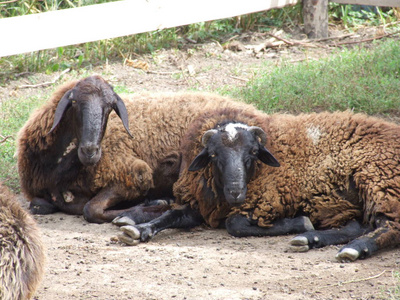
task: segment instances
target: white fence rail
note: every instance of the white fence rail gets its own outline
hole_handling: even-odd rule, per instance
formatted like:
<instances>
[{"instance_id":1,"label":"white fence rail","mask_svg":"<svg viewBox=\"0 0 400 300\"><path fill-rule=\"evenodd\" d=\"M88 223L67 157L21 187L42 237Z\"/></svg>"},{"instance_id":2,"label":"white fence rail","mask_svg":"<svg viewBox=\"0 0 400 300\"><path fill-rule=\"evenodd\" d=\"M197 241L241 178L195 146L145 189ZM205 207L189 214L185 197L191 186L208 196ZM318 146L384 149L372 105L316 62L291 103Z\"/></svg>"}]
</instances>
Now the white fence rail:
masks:
<instances>
[{"instance_id":1,"label":"white fence rail","mask_svg":"<svg viewBox=\"0 0 400 300\"><path fill-rule=\"evenodd\" d=\"M0 19L0 57L82 43L151 31L205 21L227 18L296 4L299 0L255 0L243 1L221 0L204 0L200 1L182 0L126 0L122 1L100 4L76 8L30 15ZM400 0L332 0L339 3L358 4L400 7ZM302 0L311 1L312 5L319 5L323 1Z\"/></svg>"},{"instance_id":2,"label":"white fence rail","mask_svg":"<svg viewBox=\"0 0 400 300\"><path fill-rule=\"evenodd\" d=\"M257 0L243 1L221 0L204 0L200 1L180 0L126 0L121 1L37 14L0 19L0 57L45 49L58 47L134 34L199 22L226 18L296 4L299 0Z\"/></svg>"}]
</instances>

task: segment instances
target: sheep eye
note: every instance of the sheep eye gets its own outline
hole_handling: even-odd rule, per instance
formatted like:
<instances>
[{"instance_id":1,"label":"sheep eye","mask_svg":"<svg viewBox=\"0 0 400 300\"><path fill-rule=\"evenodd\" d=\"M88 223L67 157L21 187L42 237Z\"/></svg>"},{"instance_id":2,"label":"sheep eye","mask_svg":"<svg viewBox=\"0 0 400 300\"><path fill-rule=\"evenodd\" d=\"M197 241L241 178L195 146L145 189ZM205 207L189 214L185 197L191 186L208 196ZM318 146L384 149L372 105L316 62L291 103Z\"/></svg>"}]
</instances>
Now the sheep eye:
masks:
<instances>
[{"instance_id":1,"label":"sheep eye","mask_svg":"<svg viewBox=\"0 0 400 300\"><path fill-rule=\"evenodd\" d=\"M251 151L252 155L253 155L257 156L258 154L258 150L255 149Z\"/></svg>"},{"instance_id":2,"label":"sheep eye","mask_svg":"<svg viewBox=\"0 0 400 300\"><path fill-rule=\"evenodd\" d=\"M214 153L210 154L211 159L212 158L215 158L217 156L215 155L217 154Z\"/></svg>"},{"instance_id":3,"label":"sheep eye","mask_svg":"<svg viewBox=\"0 0 400 300\"><path fill-rule=\"evenodd\" d=\"M77 101L76 100L72 100L72 104L76 104Z\"/></svg>"}]
</instances>

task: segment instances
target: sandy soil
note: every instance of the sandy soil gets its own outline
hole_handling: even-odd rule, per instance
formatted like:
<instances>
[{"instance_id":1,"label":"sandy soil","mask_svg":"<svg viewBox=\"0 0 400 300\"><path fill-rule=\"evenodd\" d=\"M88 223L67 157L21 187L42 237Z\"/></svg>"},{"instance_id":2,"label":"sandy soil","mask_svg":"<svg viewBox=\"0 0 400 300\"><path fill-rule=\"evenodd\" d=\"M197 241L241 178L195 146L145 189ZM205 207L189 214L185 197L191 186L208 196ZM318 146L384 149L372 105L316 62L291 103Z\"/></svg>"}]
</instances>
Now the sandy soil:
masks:
<instances>
[{"instance_id":1,"label":"sandy soil","mask_svg":"<svg viewBox=\"0 0 400 300\"><path fill-rule=\"evenodd\" d=\"M43 233L43 239L47 249L47 265L45 278L35 297L41 300L76 299L290 299L386 299L391 297L393 290L399 283L392 273L400 270L400 255L398 249L382 252L369 259L347 264L336 262L335 255L340 247L334 246L302 253L291 253L286 251L290 236L263 238L233 238L223 230L215 230L203 226L190 231L176 230L166 230L147 243L132 248L119 244L115 238L120 229L112 224L89 224L80 216L71 216L58 213L47 216L35 216ZM138 57L127 65L121 61L95 68L89 72L101 74L115 85L130 87L134 91L148 90L152 91L192 89L214 90L225 85L241 86L254 76L262 63L269 60L277 64L284 60L293 62L309 59L317 59L330 53L334 48L327 46L332 40L314 47L302 45L256 48L271 37L254 34L235 38L236 44L221 45L217 43L194 45L185 50L162 50L153 55ZM44 93L53 87L17 89L23 85L51 81L55 75L31 74L10 82L6 88L0 88L0 95L4 100L10 97ZM78 71L64 74L57 84L81 75ZM354 35L349 38L362 39L363 35ZM20 198L25 208L28 203Z\"/></svg>"},{"instance_id":2,"label":"sandy soil","mask_svg":"<svg viewBox=\"0 0 400 300\"><path fill-rule=\"evenodd\" d=\"M346 264L336 262L335 255L339 248L333 246L304 253L294 253L286 252L289 236L262 238L233 238L224 231L200 227L190 231L174 230L166 230L147 243L133 247L123 246L114 241L119 229L111 224L89 224L81 217L56 214L51 216L38 216L37 219L43 232L43 237L48 251L47 274L35 299L120 299L316 299L386 299L396 283L392 272L400 269L400 256L397 249L381 253L369 259Z\"/></svg>"}]
</instances>

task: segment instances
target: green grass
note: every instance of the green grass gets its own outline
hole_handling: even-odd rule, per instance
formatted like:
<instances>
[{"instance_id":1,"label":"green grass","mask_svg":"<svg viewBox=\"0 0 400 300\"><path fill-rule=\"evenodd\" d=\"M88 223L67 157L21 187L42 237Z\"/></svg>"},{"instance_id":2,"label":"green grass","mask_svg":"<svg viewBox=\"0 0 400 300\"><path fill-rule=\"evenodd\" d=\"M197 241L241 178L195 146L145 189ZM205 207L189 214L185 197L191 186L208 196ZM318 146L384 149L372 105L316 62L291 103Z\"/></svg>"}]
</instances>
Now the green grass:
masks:
<instances>
[{"instance_id":1,"label":"green grass","mask_svg":"<svg viewBox=\"0 0 400 300\"><path fill-rule=\"evenodd\" d=\"M396 300L400 299L400 271L392 271L392 275L394 283L394 287L390 288L386 290L382 291L382 299L391 300Z\"/></svg>"},{"instance_id":2,"label":"green grass","mask_svg":"<svg viewBox=\"0 0 400 300\"><path fill-rule=\"evenodd\" d=\"M118 1L119 0L17 0L13 1L7 0L9 1L0 1L0 17L6 18L7 17L13 17L43 12L73 8L95 4Z\"/></svg>"},{"instance_id":3,"label":"green grass","mask_svg":"<svg viewBox=\"0 0 400 300\"><path fill-rule=\"evenodd\" d=\"M14 156L16 148L15 143L18 130L20 129L28 118L31 112L36 108L41 105L46 97L42 97L38 95L34 97L24 98L0 102L0 140L6 139L0 145L0 181L4 183L15 191L19 190L18 174L17 172L16 159Z\"/></svg>"},{"instance_id":4,"label":"green grass","mask_svg":"<svg viewBox=\"0 0 400 300\"><path fill-rule=\"evenodd\" d=\"M296 64L286 63L279 67L264 66L261 72L244 88L226 91L230 94L255 104L260 109L267 112L289 111L293 113L326 110L330 111L351 109L357 112L364 112L370 114L383 114L400 110L400 44L398 39L377 44L375 50L370 50L363 48L356 48L352 50L344 50L335 54L328 58L317 61L306 61Z\"/></svg>"}]
</instances>

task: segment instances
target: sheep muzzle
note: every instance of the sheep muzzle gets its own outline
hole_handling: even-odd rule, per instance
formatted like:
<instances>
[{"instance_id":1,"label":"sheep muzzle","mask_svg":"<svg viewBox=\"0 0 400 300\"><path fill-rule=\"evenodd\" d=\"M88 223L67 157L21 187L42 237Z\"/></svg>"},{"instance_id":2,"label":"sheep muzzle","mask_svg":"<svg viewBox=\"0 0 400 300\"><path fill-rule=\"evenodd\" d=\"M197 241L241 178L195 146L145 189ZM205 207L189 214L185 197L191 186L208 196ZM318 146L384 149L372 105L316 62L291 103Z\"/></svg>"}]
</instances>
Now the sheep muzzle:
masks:
<instances>
[{"instance_id":1,"label":"sheep muzzle","mask_svg":"<svg viewBox=\"0 0 400 300\"><path fill-rule=\"evenodd\" d=\"M245 201L247 190L247 186L239 183L232 183L232 184L225 186L223 190L226 201L232 206L236 206L240 205Z\"/></svg>"},{"instance_id":2,"label":"sheep muzzle","mask_svg":"<svg viewBox=\"0 0 400 300\"><path fill-rule=\"evenodd\" d=\"M100 160L101 156L101 149L98 145L90 144L88 145L83 145L85 146L80 145L78 151L78 155L79 159L83 165L88 166L94 165Z\"/></svg>"}]
</instances>

